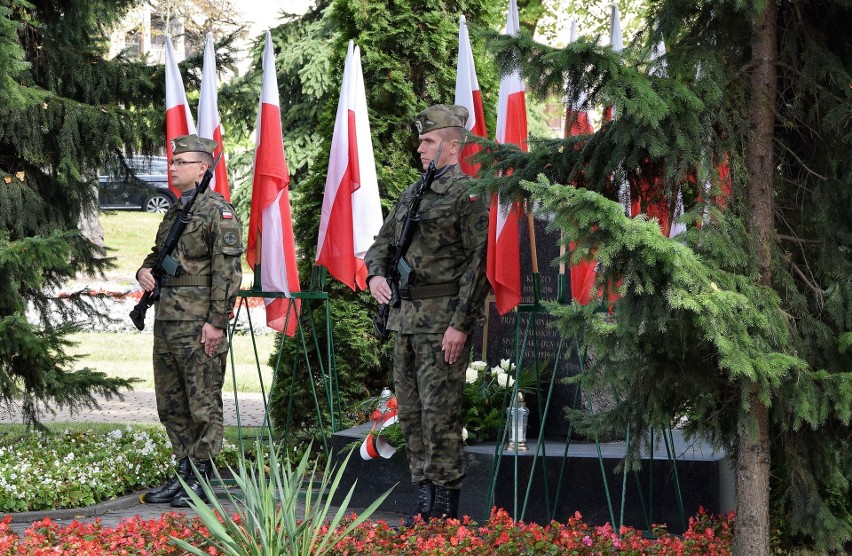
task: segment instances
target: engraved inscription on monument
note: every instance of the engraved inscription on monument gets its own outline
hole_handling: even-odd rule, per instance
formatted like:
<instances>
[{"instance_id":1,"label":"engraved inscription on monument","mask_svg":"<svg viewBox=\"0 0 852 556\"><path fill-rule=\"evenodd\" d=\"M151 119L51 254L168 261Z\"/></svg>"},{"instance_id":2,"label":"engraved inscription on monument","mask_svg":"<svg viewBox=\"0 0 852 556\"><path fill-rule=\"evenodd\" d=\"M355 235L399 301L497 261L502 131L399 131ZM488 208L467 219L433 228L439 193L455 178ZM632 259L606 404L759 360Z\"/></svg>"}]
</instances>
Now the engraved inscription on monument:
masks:
<instances>
[{"instance_id":1,"label":"engraved inscription on monument","mask_svg":"<svg viewBox=\"0 0 852 556\"><path fill-rule=\"evenodd\" d=\"M484 333L474 337L473 357L497 365L501 359L514 359L514 355L519 349L523 355L521 361L522 368L531 370L537 367L545 372L540 383L541 395L528 402L533 416L539 417L539 403L544 407L552 373L556 373L553 393L544 431L546 436L565 436L568 432L568 422L562 409L574 403L574 388L563 384L563 379L577 373L578 366L575 341L570 338L562 338L557 330L548 325L555 320L541 307L534 311L534 277L529 238L526 219L522 219L520 228L522 300L522 310L499 315L491 295L486 303L486 323ZM570 284L570 278L567 273L560 278L558 266L554 266L554 261L559 255L559 232L545 232L547 221L536 217L535 228L540 290L540 300L555 301L560 293L560 283Z\"/></svg>"}]
</instances>

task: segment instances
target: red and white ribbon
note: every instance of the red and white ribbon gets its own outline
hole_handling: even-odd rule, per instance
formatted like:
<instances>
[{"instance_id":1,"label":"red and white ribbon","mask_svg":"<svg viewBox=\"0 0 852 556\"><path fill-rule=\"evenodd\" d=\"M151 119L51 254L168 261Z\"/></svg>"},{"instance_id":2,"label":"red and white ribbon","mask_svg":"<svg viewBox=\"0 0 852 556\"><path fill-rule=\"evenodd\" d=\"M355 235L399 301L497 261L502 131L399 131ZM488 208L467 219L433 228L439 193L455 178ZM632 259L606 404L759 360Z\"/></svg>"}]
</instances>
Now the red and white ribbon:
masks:
<instances>
[{"instance_id":1,"label":"red and white ribbon","mask_svg":"<svg viewBox=\"0 0 852 556\"><path fill-rule=\"evenodd\" d=\"M371 460L380 456L386 459L392 458L397 449L377 434L387 427L398 421L397 402L395 397L388 400L386 411L382 412L377 409L372 412L371 419L374 423L372 428L363 442L360 448L360 455L365 460Z\"/></svg>"}]
</instances>

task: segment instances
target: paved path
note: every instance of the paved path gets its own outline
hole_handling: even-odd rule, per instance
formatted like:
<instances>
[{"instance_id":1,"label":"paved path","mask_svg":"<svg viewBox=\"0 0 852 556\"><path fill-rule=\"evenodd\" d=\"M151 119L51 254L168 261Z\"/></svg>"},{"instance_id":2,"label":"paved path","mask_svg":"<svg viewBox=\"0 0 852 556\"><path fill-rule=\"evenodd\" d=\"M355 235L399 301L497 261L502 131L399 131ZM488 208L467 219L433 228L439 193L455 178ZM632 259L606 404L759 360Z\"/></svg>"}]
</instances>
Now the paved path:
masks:
<instances>
[{"instance_id":1,"label":"paved path","mask_svg":"<svg viewBox=\"0 0 852 556\"><path fill-rule=\"evenodd\" d=\"M101 397L97 397L100 409L84 410L73 415L68 410L57 410L56 415L46 414L42 415L41 420L46 423L63 422L147 423L159 423L154 391L135 390L124 393L124 400L107 400ZM237 426L238 422L236 408L239 407L239 425L250 427L263 426L265 407L262 393L239 393L235 398L234 391L223 391L224 419L225 425ZM20 411L15 409L11 411L0 411L0 423L21 423Z\"/></svg>"}]
</instances>

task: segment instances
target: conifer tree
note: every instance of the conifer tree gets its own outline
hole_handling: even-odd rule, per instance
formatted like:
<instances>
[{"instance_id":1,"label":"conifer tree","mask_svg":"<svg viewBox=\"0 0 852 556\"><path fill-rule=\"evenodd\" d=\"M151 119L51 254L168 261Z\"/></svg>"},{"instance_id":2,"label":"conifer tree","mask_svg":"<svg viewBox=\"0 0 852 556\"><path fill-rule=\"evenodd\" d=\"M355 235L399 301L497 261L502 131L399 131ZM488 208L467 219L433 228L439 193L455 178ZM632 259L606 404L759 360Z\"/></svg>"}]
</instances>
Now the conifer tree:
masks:
<instances>
[{"instance_id":1,"label":"conifer tree","mask_svg":"<svg viewBox=\"0 0 852 556\"><path fill-rule=\"evenodd\" d=\"M559 51L536 44L527 37L494 40L502 70L520 67L536 95L563 94L575 105L586 92L589 106L616 105L617 118L592 135L537 143L530 153L491 144L495 168L515 171L508 177L483 179L477 186L510 199L523 195L542 202L568 241L577 241L576 257L592 257L601 262L598 285L619 289L612 319L602 319L593 307L551 305L563 336L580 338L597 353L601 373L588 373L586 380L603 380L620 394L613 410L596 418L574 413L571 417L588 432L633 428L634 435L687 416L687 432L710 438L728 450L737 463L736 555L769 554L770 524L783 532L785 542L838 551L852 538L852 429L852 318L852 258L849 253L852 213L849 128L852 117L852 52L847 30L852 14L847 2L688 2L661 0L651 2L646 29L621 56L591 40L581 40ZM615 184L629 179L633 198L645 194L635 184L656 182L649 191L673 205L679 187L685 198L687 232L676 239L664 238L654 220L625 217ZM667 76L651 71L650 46L665 39ZM730 167L732 189L728 192L719 166Z\"/></svg>"},{"instance_id":2,"label":"conifer tree","mask_svg":"<svg viewBox=\"0 0 852 556\"><path fill-rule=\"evenodd\" d=\"M78 274L101 275L111 262L104 251L77 231L80 220L97 213L97 168L121 159L121 154L136 151L151 152L161 141L161 110L155 119L150 106L162 106L162 69L156 81L149 68L125 60L105 61L107 27L133 3L129 1L70 1L64 2L4 0L0 3L0 111L0 338L0 397L3 403L21 405L26 423L37 424L41 411L64 406L74 411L95 405L94 393L111 397L130 384L126 380L112 379L79 365L76 358L68 354L69 342L67 335L93 319L108 318L96 298L84 292L58 296L59 287Z\"/></svg>"}]
</instances>

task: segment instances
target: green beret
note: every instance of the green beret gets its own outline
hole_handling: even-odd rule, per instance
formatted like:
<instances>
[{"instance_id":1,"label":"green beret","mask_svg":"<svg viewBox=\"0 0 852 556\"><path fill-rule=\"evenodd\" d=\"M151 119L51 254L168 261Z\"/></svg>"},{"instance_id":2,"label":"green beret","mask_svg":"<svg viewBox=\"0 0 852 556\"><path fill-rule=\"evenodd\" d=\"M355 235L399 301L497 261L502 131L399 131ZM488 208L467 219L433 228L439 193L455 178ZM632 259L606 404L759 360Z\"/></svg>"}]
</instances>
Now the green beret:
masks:
<instances>
[{"instance_id":1,"label":"green beret","mask_svg":"<svg viewBox=\"0 0 852 556\"><path fill-rule=\"evenodd\" d=\"M179 154L187 152L202 152L213 155L218 143L213 140L205 138L201 138L194 134L176 137L171 142L172 150L172 154Z\"/></svg>"},{"instance_id":2,"label":"green beret","mask_svg":"<svg viewBox=\"0 0 852 556\"><path fill-rule=\"evenodd\" d=\"M415 121L415 126L420 135L439 129L450 127L459 127L464 128L467 122L469 114L468 109L463 106L438 104L430 107L417 114Z\"/></svg>"}]
</instances>

